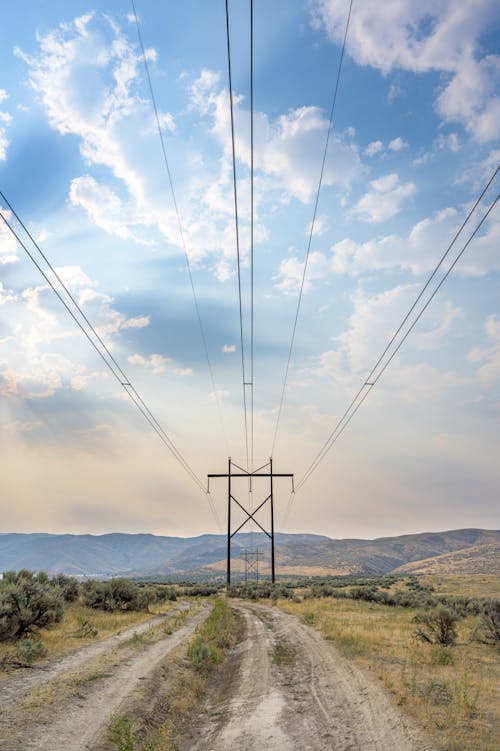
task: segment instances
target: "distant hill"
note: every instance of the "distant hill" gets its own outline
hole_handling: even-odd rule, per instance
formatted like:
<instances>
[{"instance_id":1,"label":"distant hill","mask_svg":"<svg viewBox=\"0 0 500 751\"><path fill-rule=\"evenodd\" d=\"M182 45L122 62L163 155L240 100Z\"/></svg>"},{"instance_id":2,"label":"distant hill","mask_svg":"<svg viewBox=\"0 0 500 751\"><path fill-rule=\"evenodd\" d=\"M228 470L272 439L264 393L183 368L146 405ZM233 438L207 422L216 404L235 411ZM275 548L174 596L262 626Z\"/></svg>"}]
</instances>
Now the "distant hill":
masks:
<instances>
[{"instance_id":1,"label":"distant hill","mask_svg":"<svg viewBox=\"0 0 500 751\"><path fill-rule=\"evenodd\" d=\"M478 545L426 559L406 564L396 569L394 573L450 574L468 574L487 573L500 575L500 543L495 543Z\"/></svg>"},{"instance_id":2,"label":"distant hill","mask_svg":"<svg viewBox=\"0 0 500 751\"><path fill-rule=\"evenodd\" d=\"M222 535L204 535L192 538L169 537L145 534L68 535L5 533L0 535L0 571L24 568L77 575L117 575L165 578L219 578L225 575L226 538ZM325 536L306 534L276 534L276 559L278 575L329 575L425 572L452 573L499 573L500 531L465 529L434 533L423 533L371 540L353 539L334 540ZM242 552L252 543L262 551L261 572L269 569L268 539L262 534L238 534L232 541L232 566L235 573L243 570Z\"/></svg>"}]
</instances>

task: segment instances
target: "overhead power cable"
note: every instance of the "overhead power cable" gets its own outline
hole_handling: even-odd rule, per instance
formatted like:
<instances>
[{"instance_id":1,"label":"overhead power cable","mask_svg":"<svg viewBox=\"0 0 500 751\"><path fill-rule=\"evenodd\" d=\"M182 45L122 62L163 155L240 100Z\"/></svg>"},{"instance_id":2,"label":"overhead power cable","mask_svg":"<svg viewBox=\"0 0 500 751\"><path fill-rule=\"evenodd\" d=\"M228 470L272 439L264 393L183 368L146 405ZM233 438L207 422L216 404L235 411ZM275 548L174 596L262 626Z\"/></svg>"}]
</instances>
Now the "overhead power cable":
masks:
<instances>
[{"instance_id":1,"label":"overhead power cable","mask_svg":"<svg viewBox=\"0 0 500 751\"><path fill-rule=\"evenodd\" d=\"M179 235L183 249L199 328L213 392L217 407L221 429L227 452L229 455L229 446L219 397L209 353L207 341L194 281L182 223L175 193L172 174L170 168L157 105L141 30L134 0L130 0L132 7L144 66L145 70L158 133L165 167L167 174L176 217Z\"/></svg>"},{"instance_id":2,"label":"overhead power cable","mask_svg":"<svg viewBox=\"0 0 500 751\"><path fill-rule=\"evenodd\" d=\"M287 361L276 422L274 432L271 452L271 456L273 455L277 438L284 401L296 332L301 306L312 240L317 214L320 193L322 186L328 148L332 127L344 56L352 9L353 0L350 0L344 35L331 108L328 128L323 153L319 179L316 193L312 220L311 222L301 282L293 326Z\"/></svg>"},{"instance_id":3,"label":"overhead power cable","mask_svg":"<svg viewBox=\"0 0 500 751\"><path fill-rule=\"evenodd\" d=\"M254 92L253 29L253 0L250 0L250 150L251 154L250 175L251 216L250 259L250 275L251 279L250 304L250 368L251 398L250 410L251 414L250 429L251 438L250 459L250 467L253 472L254 464Z\"/></svg>"},{"instance_id":4,"label":"overhead power cable","mask_svg":"<svg viewBox=\"0 0 500 751\"><path fill-rule=\"evenodd\" d=\"M244 424L247 472L249 469L249 443L246 388L248 384L246 380L245 358L243 324L243 315L242 296L241 273L238 206L236 160L234 117L234 108L231 63L230 30L228 0L225 1L226 18L227 55L228 67L228 74L230 105L231 139L232 149L232 161L234 208L237 264L240 335L242 377L243 395Z\"/></svg>"},{"instance_id":5,"label":"overhead power cable","mask_svg":"<svg viewBox=\"0 0 500 751\"><path fill-rule=\"evenodd\" d=\"M0 190L0 196L26 234L30 241L68 297L75 310L73 310L68 302L57 288L49 275L42 267L33 254L5 216L0 210L0 216L4 223L28 256L108 369L160 439L198 487L205 493L205 487L201 481L135 387L115 358L104 341L56 270L33 237L3 192ZM211 498L209 498L209 504L220 529L220 522Z\"/></svg>"},{"instance_id":6,"label":"overhead power cable","mask_svg":"<svg viewBox=\"0 0 500 751\"><path fill-rule=\"evenodd\" d=\"M495 171L439 261L412 306L360 388L337 423L315 458L311 463L296 487L298 492L318 466L345 430L373 388L377 383L404 343L454 268L497 204L500 194L497 195L460 250L401 338L379 370L379 367L399 334L446 258L498 173L500 166ZM295 496L291 494L284 517L283 525L286 524Z\"/></svg>"}]
</instances>

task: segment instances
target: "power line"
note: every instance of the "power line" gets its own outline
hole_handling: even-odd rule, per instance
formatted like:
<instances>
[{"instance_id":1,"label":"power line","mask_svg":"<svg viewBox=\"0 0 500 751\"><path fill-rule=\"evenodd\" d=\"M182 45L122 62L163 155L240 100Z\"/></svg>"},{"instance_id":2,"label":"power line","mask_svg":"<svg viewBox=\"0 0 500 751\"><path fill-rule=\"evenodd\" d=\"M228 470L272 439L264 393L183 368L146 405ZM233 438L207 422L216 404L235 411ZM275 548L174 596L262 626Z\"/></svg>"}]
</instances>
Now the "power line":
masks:
<instances>
[{"instance_id":1,"label":"power line","mask_svg":"<svg viewBox=\"0 0 500 751\"><path fill-rule=\"evenodd\" d=\"M496 197L474 229L468 239L422 307L386 361L376 374L378 367L420 299L434 277L473 213L498 172L499 168L497 168L450 244L433 271L427 282L406 316L368 376L337 423L315 458L311 463L297 486L297 491L302 487L346 428L362 404L394 358L453 269L496 205L500 196Z\"/></svg>"},{"instance_id":2,"label":"power line","mask_svg":"<svg viewBox=\"0 0 500 751\"><path fill-rule=\"evenodd\" d=\"M226 27L228 72L230 107L231 136L234 206L237 261L238 295L239 303L240 338L241 348L241 359L243 394L244 421L246 456L247 470L249 467L249 443L247 410L246 387L248 384L246 380L244 347L241 278L238 207L237 190L236 165L234 115L231 63L230 34L228 0L225 1L226 18Z\"/></svg>"},{"instance_id":3,"label":"power line","mask_svg":"<svg viewBox=\"0 0 500 751\"><path fill-rule=\"evenodd\" d=\"M272 442L271 455L273 455L278 433L284 400L285 392L288 380L289 371L302 299L306 276L309 257L319 201L319 197L322 185L330 136L333 124L333 120L346 44L352 10L353 0L350 0L348 13L334 91L328 129L325 142L318 186L316 193L312 222L311 223L303 271L295 316L293 326L284 379L281 394L277 418Z\"/></svg>"},{"instance_id":4,"label":"power line","mask_svg":"<svg viewBox=\"0 0 500 751\"><path fill-rule=\"evenodd\" d=\"M254 46L253 39L253 0L250 0L250 150L251 154L250 177L251 207L251 227L250 250L250 272L251 282L250 305L250 340L251 344L250 349L251 375L250 373L251 391L251 423L250 427L251 435L250 467L253 472L254 460L254 84L254 69L253 50Z\"/></svg>"},{"instance_id":5,"label":"power line","mask_svg":"<svg viewBox=\"0 0 500 751\"><path fill-rule=\"evenodd\" d=\"M217 407L221 429L228 454L229 446L222 414L222 410L208 349L206 334L203 326L199 303L193 279L192 270L179 211L171 172L168 159L155 96L138 17L134 0L131 1L136 27L152 103L165 166L168 177L177 223L180 238L184 253L199 328L213 392Z\"/></svg>"},{"instance_id":6,"label":"power line","mask_svg":"<svg viewBox=\"0 0 500 751\"><path fill-rule=\"evenodd\" d=\"M28 256L101 359L152 428L193 481L199 488L205 492L205 488L202 482L174 443L116 360L105 343L51 263L29 231L2 191L0 195L20 225L63 289L94 337L94 339L76 315L48 275L41 266L8 220L0 210L0 215L4 223ZM211 498L209 502L220 529L220 522Z\"/></svg>"}]
</instances>

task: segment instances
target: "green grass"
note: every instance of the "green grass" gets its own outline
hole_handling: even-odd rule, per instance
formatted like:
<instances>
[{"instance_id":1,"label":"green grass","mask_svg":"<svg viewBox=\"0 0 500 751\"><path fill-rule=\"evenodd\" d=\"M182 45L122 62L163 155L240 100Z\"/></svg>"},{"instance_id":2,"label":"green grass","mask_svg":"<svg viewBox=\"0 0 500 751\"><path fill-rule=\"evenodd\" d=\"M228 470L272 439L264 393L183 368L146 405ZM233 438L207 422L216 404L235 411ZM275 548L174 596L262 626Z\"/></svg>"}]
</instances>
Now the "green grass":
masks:
<instances>
[{"instance_id":1,"label":"green grass","mask_svg":"<svg viewBox=\"0 0 500 751\"><path fill-rule=\"evenodd\" d=\"M205 622L197 628L195 636L188 649L188 656L193 666L197 669L206 669L220 662L226 649L232 646L234 637L234 616L226 601L222 599L217 599L210 614Z\"/></svg>"}]
</instances>

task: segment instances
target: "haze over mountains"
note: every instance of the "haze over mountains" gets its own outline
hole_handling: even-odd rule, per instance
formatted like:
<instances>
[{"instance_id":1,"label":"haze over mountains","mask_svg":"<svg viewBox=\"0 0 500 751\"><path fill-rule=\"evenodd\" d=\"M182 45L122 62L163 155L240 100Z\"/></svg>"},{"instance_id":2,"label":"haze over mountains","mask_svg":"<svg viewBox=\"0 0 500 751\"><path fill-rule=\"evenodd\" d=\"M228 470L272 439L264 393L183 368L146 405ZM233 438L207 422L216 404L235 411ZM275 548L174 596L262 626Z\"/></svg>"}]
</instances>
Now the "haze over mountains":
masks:
<instances>
[{"instance_id":1,"label":"haze over mountains","mask_svg":"<svg viewBox=\"0 0 500 751\"><path fill-rule=\"evenodd\" d=\"M225 535L204 535L193 538L168 537L145 534L66 535L39 533L0 533L0 571L25 568L78 575L118 575L163 578L217 578L224 576L226 549ZM313 534L275 534L277 573L283 575L327 575L425 572L442 573L500 573L500 530L463 529L436 533L423 533L371 540L351 539L336 540ZM262 556L261 572L265 573L269 545L263 534L238 534L232 542L233 571L243 570L242 552L251 545L258 546Z\"/></svg>"}]
</instances>

